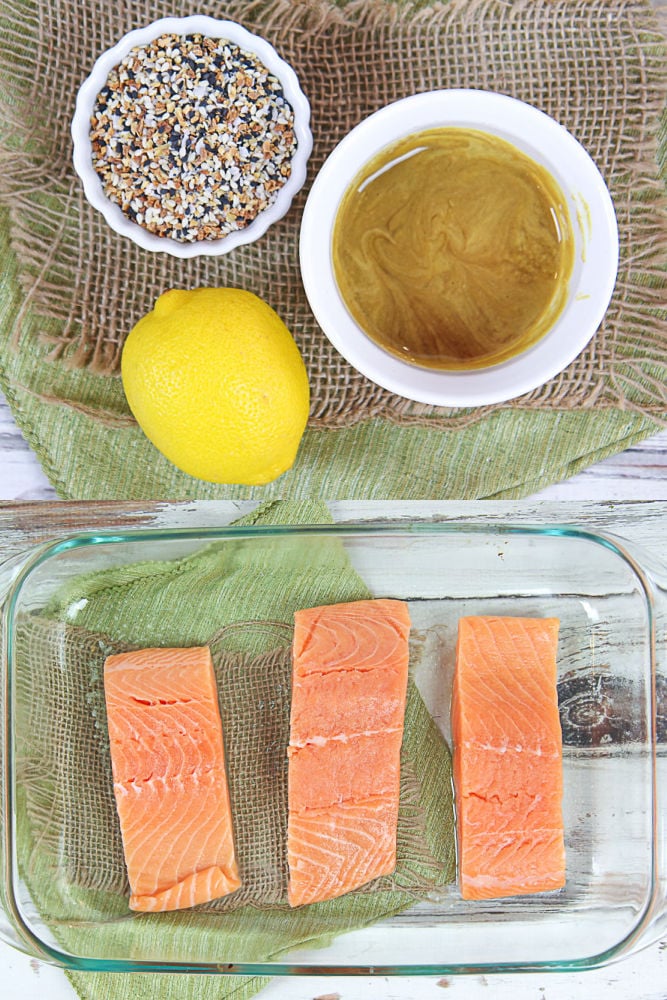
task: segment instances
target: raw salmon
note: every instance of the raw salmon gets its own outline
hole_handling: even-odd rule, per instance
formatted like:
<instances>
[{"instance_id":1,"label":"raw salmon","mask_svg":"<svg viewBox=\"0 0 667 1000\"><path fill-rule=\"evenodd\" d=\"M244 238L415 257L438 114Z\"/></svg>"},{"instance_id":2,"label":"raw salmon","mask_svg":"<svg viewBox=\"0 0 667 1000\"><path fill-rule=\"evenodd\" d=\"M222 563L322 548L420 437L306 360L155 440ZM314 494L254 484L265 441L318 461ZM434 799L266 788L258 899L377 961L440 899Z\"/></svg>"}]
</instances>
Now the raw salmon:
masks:
<instances>
[{"instance_id":1,"label":"raw salmon","mask_svg":"<svg viewBox=\"0 0 667 1000\"><path fill-rule=\"evenodd\" d=\"M207 646L185 649L147 649L110 656L105 660L104 679L115 795L131 892L130 909L141 911L161 911L190 907L230 893L241 886L235 857L231 813L225 765L221 722L211 655Z\"/></svg>"},{"instance_id":2,"label":"raw salmon","mask_svg":"<svg viewBox=\"0 0 667 1000\"><path fill-rule=\"evenodd\" d=\"M452 709L452 724L461 894L466 899L488 899L557 889L565 884L565 857L562 811L562 742L556 688L556 657L559 620L503 617L469 617L460 619Z\"/></svg>"},{"instance_id":3,"label":"raw salmon","mask_svg":"<svg viewBox=\"0 0 667 1000\"><path fill-rule=\"evenodd\" d=\"M288 822L289 904L297 906L340 896L381 875L392 873L396 865L396 833L399 803L400 759L408 670L408 641L410 622L407 605L400 601L380 599L320 607L296 612L293 648L293 676L288 775L289 818Z\"/></svg>"}]
</instances>

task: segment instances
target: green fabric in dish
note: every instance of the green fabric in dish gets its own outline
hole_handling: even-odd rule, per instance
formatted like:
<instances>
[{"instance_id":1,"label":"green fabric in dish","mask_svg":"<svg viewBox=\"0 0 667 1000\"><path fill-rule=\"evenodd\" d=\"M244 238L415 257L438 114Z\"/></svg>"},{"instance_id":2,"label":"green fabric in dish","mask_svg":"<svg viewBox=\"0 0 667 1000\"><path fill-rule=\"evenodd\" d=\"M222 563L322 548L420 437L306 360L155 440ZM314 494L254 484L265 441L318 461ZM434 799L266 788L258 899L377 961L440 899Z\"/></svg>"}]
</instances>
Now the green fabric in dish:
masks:
<instances>
[{"instance_id":1,"label":"green fabric in dish","mask_svg":"<svg viewBox=\"0 0 667 1000\"><path fill-rule=\"evenodd\" d=\"M42 618L108 633L122 641L163 644L185 644L202 641L222 625L253 619L291 623L295 609L317 603L362 599L371 596L363 580L354 572L338 539L313 540L260 538L261 559L246 540L216 543L193 555L170 561L143 562L77 578L42 612ZM193 911L130 918L125 899L115 894L81 888L54 876L54 857L31 838L24 797L19 793L19 855L27 861L22 874L39 911L60 946L77 954L122 959L152 956L153 961L187 955L194 961L269 961L287 950L323 946L337 935L401 911L415 902L415 896L402 888L361 893L291 911L245 907L217 916ZM454 871L454 831L449 753L413 686L406 713L405 745L422 769L420 803L425 818L426 838L432 856L441 860L440 881L451 881ZM219 977L170 974L135 975L76 971L67 974L82 1000L120 1000L131 995L142 1000L244 998L252 996L269 981L266 977ZM267 504L236 523L265 525L331 522L325 505L314 503ZM272 544L274 549L269 572L266 562Z\"/></svg>"}]
</instances>

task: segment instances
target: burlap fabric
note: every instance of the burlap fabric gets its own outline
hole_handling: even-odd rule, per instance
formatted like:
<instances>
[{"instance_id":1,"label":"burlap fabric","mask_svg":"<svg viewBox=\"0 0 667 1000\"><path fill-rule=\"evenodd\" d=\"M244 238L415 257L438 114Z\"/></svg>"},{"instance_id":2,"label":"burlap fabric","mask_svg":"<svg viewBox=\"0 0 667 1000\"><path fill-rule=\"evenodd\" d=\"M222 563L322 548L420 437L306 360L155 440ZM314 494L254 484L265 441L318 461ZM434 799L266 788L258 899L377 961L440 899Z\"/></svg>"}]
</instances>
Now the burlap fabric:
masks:
<instances>
[{"instance_id":1,"label":"burlap fabric","mask_svg":"<svg viewBox=\"0 0 667 1000\"><path fill-rule=\"evenodd\" d=\"M593 156L611 189L620 226L622 261L614 297L598 336L568 369L541 388L511 404L513 408L570 410L628 406L656 419L664 418L666 341L664 265L667 259L664 190L657 165L657 134L667 86L665 44L648 0L454 0L448 4L416 5L373 2L334 3L329 0L204 3L199 12L237 20L267 37L296 69L312 105L314 140L310 179L338 140L362 118L391 100L436 87L475 87L508 93L543 108L569 128ZM327 341L311 315L300 281L297 249L299 224L307 189L300 193L288 215L260 241L221 258L184 261L149 254L109 231L101 216L88 207L72 167L69 129L74 93L98 54L130 29L162 15L191 13L189 6L136 0L116 7L89 0L16 0L7 7L0 54L6 134L0 190L11 211L11 236L28 309L59 319L59 333L50 332L53 361L108 374L117 373L122 340L165 288L228 285L247 287L272 303L294 333L307 363L312 391L311 428L348 427L373 417L404 426L452 427L478 420L496 408L455 411L413 404L376 387L348 366ZM89 413L118 426L132 418L105 414L93 401ZM21 314L16 321L14 343L22 341Z\"/></svg>"},{"instance_id":2,"label":"burlap fabric","mask_svg":"<svg viewBox=\"0 0 667 1000\"><path fill-rule=\"evenodd\" d=\"M89 770L100 767L104 730L99 716L101 663L108 648L203 644L217 632L215 660L265 667L291 634L294 611L301 607L369 598L373 595L350 564L345 547L336 540L270 533L208 546L182 558L161 546L156 561L130 562L86 574L87 560L81 563L82 573L60 583L45 607L31 612L21 642L31 670L25 671L15 657L14 671L19 694L12 701L12 731L20 738L17 753L21 761L20 781L15 782L16 841L22 885L57 944L75 955L126 961L130 958L172 962L178 955L213 963L227 973L229 961L259 963L279 960L286 952L327 946L336 936L394 916L416 903L414 890L380 887L292 910L280 905L246 905L222 912L202 912L197 908L162 914L131 914L124 892L85 888L73 880L83 878L82 856L70 858L73 846L110 806L109 790L105 805L90 790ZM429 852L443 863L438 877L450 881L454 871L454 842L449 753L421 701L411 694L406 719L405 741L411 755L419 754L419 803L402 796L401 810L413 831L422 829L415 813L423 815ZM265 976L210 976L74 971L66 973L80 997L91 1000L232 1000L248 1000L270 980ZM244 525L315 524L332 521L324 503L266 503L237 522ZM66 748L73 720L92 752L73 776ZM70 669L72 626L81 641L76 656L87 661L77 699L63 677ZM422 872L421 857L408 867L405 881L415 887L419 875L433 881L433 865ZM80 814L67 819L79 823L75 838L63 826L65 803ZM56 734L57 738L33 751L38 732ZM54 850L53 830L57 826L62 834Z\"/></svg>"},{"instance_id":3,"label":"burlap fabric","mask_svg":"<svg viewBox=\"0 0 667 1000\"><path fill-rule=\"evenodd\" d=\"M21 743L16 766L26 795L26 808L37 849L49 852L55 875L78 887L129 896L120 829L114 801L103 682L105 656L130 648L104 635L48 619L28 617L17 631L15 661L17 665ZM226 627L209 641L220 699L236 851L243 886L229 896L198 907L199 912L220 913L246 905L287 907L287 755L291 686L290 628L253 622ZM449 754L412 683L406 711L407 730L401 765L401 805L397 840L398 862L395 873L367 884L359 892L396 889L421 894L453 878L453 819ZM430 779L443 800L439 820L450 829L451 851L444 857L434 857L427 844L424 787ZM238 652L237 646L260 631L271 636L278 645L260 655Z\"/></svg>"}]
</instances>

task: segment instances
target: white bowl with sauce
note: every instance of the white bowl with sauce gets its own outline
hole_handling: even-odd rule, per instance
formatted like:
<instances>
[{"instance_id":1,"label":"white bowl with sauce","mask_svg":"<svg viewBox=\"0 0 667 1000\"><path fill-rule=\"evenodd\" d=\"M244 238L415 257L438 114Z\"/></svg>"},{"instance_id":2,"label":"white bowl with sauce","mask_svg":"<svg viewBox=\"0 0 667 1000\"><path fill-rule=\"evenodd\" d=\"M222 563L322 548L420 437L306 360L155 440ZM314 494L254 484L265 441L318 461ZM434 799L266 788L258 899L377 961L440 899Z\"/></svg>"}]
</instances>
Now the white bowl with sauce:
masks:
<instances>
[{"instance_id":1,"label":"white bowl with sauce","mask_svg":"<svg viewBox=\"0 0 667 1000\"><path fill-rule=\"evenodd\" d=\"M568 366L595 334L607 308L614 288L618 264L618 230L612 200L600 173L587 152L561 125L538 109L505 95L471 90L441 90L414 95L383 108L359 124L335 147L316 178L308 198L301 226L300 258L303 283L312 309L326 336L349 363L377 384L408 399L433 405L468 407L509 400L537 388ZM359 174L383 151L410 136L451 127L498 137L549 174L562 195L574 249L562 307L555 311L555 318L532 344L497 362L479 363L479 367L427 367L392 353L369 335L348 306L337 281L332 244L341 203L353 184L357 193ZM366 178L366 185L409 154L395 160Z\"/></svg>"}]
</instances>

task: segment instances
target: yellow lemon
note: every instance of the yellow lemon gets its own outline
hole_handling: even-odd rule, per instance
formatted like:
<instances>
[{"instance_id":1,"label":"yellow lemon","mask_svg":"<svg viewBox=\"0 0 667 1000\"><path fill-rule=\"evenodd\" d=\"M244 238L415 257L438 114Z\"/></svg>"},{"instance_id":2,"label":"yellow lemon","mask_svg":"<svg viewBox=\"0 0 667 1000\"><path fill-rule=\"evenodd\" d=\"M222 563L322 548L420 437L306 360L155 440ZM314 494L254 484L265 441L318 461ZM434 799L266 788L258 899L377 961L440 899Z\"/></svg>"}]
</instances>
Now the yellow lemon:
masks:
<instances>
[{"instance_id":1,"label":"yellow lemon","mask_svg":"<svg viewBox=\"0 0 667 1000\"><path fill-rule=\"evenodd\" d=\"M309 385L303 360L287 327L269 305L250 292L229 288L202 288L190 291L170 290L159 297L152 312L141 319L131 331L124 346L121 365L123 386L131 410L147 437L172 463L191 476L213 482L258 485L272 481L293 465L309 412Z\"/></svg>"}]
</instances>

